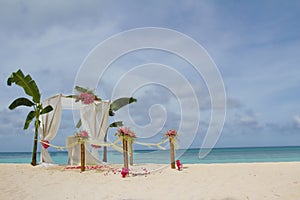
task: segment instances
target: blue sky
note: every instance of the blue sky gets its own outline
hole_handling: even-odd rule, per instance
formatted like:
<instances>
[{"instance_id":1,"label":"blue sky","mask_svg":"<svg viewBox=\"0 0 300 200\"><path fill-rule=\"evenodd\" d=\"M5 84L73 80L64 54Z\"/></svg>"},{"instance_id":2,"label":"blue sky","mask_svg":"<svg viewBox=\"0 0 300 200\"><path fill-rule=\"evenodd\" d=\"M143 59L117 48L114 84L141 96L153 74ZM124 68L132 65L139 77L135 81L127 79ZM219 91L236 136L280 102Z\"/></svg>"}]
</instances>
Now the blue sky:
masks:
<instances>
[{"instance_id":1,"label":"blue sky","mask_svg":"<svg viewBox=\"0 0 300 200\"><path fill-rule=\"evenodd\" d=\"M38 85L44 98L60 93L72 94L75 80L79 68L90 51L107 38L126 30L145 27L161 27L175 30L192 38L205 48L217 66L223 79L227 97L227 112L225 124L217 145L218 147L241 146L279 146L300 145L300 73L300 29L298 23L300 16L300 2L279 0L259 1L220 1L93 1L55 1L46 2L17 0L13 1L3 0L0 4L0 67L0 91L0 138L3 143L0 147L0 151L32 151L32 128L26 131L21 130L28 110L22 107L13 111L8 110L8 105L16 98L23 95L21 88L6 86L6 81L10 74L20 68L31 75ZM200 147L206 131L210 117L209 102L207 102L209 95L202 78L197 76L190 66L174 56L165 52L150 50L143 50L121 58L113 63L113 67L107 73L107 79L96 91L102 98L110 98L110 91L124 72L135 66L154 62L172 66L185 76L197 88L196 92L200 102L201 119L198 133L193 141L192 147ZM147 86L133 93L138 99L138 103L129 107L135 124L142 126L151 123L148 111L158 124L149 127L157 130L161 117L167 117L163 128L177 127L181 116L175 111L179 101L164 87ZM64 145L65 137L75 131L71 112L64 112L64 119L54 143ZM181 137L183 144L185 139Z\"/></svg>"}]
</instances>

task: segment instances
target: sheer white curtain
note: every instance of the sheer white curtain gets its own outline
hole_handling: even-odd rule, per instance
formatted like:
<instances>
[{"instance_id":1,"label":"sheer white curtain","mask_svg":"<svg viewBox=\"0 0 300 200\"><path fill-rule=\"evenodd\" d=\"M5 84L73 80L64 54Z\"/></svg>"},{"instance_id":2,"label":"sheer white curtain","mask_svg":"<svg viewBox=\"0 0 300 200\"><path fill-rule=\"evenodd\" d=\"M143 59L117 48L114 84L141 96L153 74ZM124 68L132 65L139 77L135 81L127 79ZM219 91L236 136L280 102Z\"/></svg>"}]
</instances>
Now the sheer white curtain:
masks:
<instances>
[{"instance_id":1,"label":"sheer white curtain","mask_svg":"<svg viewBox=\"0 0 300 200\"><path fill-rule=\"evenodd\" d=\"M82 130L88 131L90 138L90 143L103 143L106 131L108 127L108 117L109 113L110 101L95 101L94 103L87 105L83 104L80 102L75 102L75 99L66 97L61 94L59 94L43 101L43 108L50 104L54 110L46 114L40 116L41 123L40 128L40 139L50 141L54 139L56 135L60 125L62 116L62 109L71 110L80 110L80 116L82 123ZM89 151L89 144L86 144L86 164L97 164L101 163L99 156L98 150L96 147L92 147L92 152ZM80 161L80 152L78 149L80 145L76 145L76 146L68 148L69 159L69 163L75 164L79 164L78 161ZM42 146L41 151L40 162L53 163L53 161L47 149ZM75 136L71 136L66 139L67 146L75 142L76 142L76 138L73 137Z\"/></svg>"},{"instance_id":2,"label":"sheer white curtain","mask_svg":"<svg viewBox=\"0 0 300 200\"><path fill-rule=\"evenodd\" d=\"M53 109L52 111L46 114L40 116L41 125L40 126L40 136L41 140L46 140L50 142L56 135L61 122L62 112L61 99L62 95L60 94L55 96L54 96L42 102L43 107L47 107L45 106L50 105L54 108ZM53 163L53 161L47 149L42 146L41 148L40 161L41 162L49 163Z\"/></svg>"},{"instance_id":3,"label":"sheer white curtain","mask_svg":"<svg viewBox=\"0 0 300 200\"><path fill-rule=\"evenodd\" d=\"M96 102L92 104L87 105L83 105L80 110L80 115L82 123L82 129L88 132L90 137L90 143L92 144L103 143L107 128L108 128L108 118L110 105L110 101L99 101L101 102ZM95 159L101 162L99 157L98 148L92 146L91 157L87 154L86 162L89 163L90 158L93 163ZM86 144L86 148L89 149L89 144Z\"/></svg>"}]
</instances>

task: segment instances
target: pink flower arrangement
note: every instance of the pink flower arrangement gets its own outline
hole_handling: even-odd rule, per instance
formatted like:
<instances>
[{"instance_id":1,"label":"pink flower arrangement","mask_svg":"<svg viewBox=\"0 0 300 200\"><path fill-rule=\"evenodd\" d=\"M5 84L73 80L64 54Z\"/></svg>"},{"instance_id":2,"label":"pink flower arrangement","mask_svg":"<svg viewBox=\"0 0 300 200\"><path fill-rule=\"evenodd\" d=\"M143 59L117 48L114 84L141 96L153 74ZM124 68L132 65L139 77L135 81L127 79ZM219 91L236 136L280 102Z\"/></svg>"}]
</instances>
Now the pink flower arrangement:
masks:
<instances>
[{"instance_id":1,"label":"pink flower arrangement","mask_svg":"<svg viewBox=\"0 0 300 200\"><path fill-rule=\"evenodd\" d=\"M122 176L122 178L125 178L128 174L129 176L129 169L125 168L122 168L121 174Z\"/></svg>"},{"instance_id":2,"label":"pink flower arrangement","mask_svg":"<svg viewBox=\"0 0 300 200\"><path fill-rule=\"evenodd\" d=\"M88 139L89 136L87 131L83 130L85 131L81 131L81 132L75 134L75 138L76 136L79 140L80 141L87 139Z\"/></svg>"},{"instance_id":3,"label":"pink flower arrangement","mask_svg":"<svg viewBox=\"0 0 300 200\"><path fill-rule=\"evenodd\" d=\"M81 101L85 104L90 104L94 102L96 100L97 100L96 96L92 94L88 93L82 93L77 97L77 101Z\"/></svg>"},{"instance_id":4,"label":"pink flower arrangement","mask_svg":"<svg viewBox=\"0 0 300 200\"><path fill-rule=\"evenodd\" d=\"M173 138L177 136L177 131L173 129L169 130L168 130L166 134L164 135L169 138Z\"/></svg>"},{"instance_id":5,"label":"pink flower arrangement","mask_svg":"<svg viewBox=\"0 0 300 200\"><path fill-rule=\"evenodd\" d=\"M123 137L126 136L132 138L136 138L136 136L134 132L127 127L120 127L117 132L116 135L120 137L123 136Z\"/></svg>"},{"instance_id":6,"label":"pink flower arrangement","mask_svg":"<svg viewBox=\"0 0 300 200\"><path fill-rule=\"evenodd\" d=\"M183 164L179 161L181 160L176 160L176 162L177 168L180 172L183 167Z\"/></svg>"},{"instance_id":7,"label":"pink flower arrangement","mask_svg":"<svg viewBox=\"0 0 300 200\"><path fill-rule=\"evenodd\" d=\"M86 131L82 131L78 133L78 136L82 138L88 138L88 132Z\"/></svg>"}]
</instances>

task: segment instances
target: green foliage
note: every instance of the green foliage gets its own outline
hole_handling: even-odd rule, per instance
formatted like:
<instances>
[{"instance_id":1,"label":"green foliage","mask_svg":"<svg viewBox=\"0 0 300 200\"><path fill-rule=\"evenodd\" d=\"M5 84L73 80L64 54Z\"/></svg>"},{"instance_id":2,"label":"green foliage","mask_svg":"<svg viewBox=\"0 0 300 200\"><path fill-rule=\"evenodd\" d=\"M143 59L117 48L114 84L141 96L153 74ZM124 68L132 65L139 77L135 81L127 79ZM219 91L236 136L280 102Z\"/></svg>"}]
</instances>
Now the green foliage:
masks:
<instances>
[{"instance_id":1,"label":"green foliage","mask_svg":"<svg viewBox=\"0 0 300 200\"><path fill-rule=\"evenodd\" d=\"M138 102L137 101L135 98L131 97L130 98L126 97L122 97L122 98L117 99L111 103L109 113L110 116L114 116L115 114L114 110L115 111L116 111L125 106L134 102Z\"/></svg>"},{"instance_id":2,"label":"green foliage","mask_svg":"<svg viewBox=\"0 0 300 200\"><path fill-rule=\"evenodd\" d=\"M76 127L76 128L80 128L82 126L82 122L81 119L77 122Z\"/></svg>"},{"instance_id":3,"label":"green foliage","mask_svg":"<svg viewBox=\"0 0 300 200\"><path fill-rule=\"evenodd\" d=\"M26 98L22 97L19 98L15 100L9 105L9 109L13 110L14 109L19 106L26 106L30 107L34 105L35 105L35 103Z\"/></svg>"},{"instance_id":4,"label":"green foliage","mask_svg":"<svg viewBox=\"0 0 300 200\"><path fill-rule=\"evenodd\" d=\"M27 116L25 121L24 128L22 129L26 130L29 126L29 125L34 118L35 116L35 111L30 111Z\"/></svg>"},{"instance_id":5,"label":"green foliage","mask_svg":"<svg viewBox=\"0 0 300 200\"><path fill-rule=\"evenodd\" d=\"M13 110L14 109L20 106L34 107L33 108L33 110L29 112L26 118L24 126L24 130L28 128L33 119L35 119L35 123L34 124L35 128L34 143L32 155L32 161L31 163L34 167L37 163L36 161L37 151L37 147L38 129L40 125L40 121L39 119L40 115L48 113L52 111L53 110L52 106L48 105L44 109L40 101L41 97L41 95L37 86L35 82L31 77L32 76L28 75L25 76L23 72L19 69L17 72L13 72L7 81L7 85L10 86L14 83L24 89L25 93L31 97L32 97L32 101L26 98L22 97L18 98L12 102L9 106L9 109Z\"/></svg>"},{"instance_id":6,"label":"green foliage","mask_svg":"<svg viewBox=\"0 0 300 200\"><path fill-rule=\"evenodd\" d=\"M66 96L66 98L72 98L76 99L78 95L70 95Z\"/></svg>"},{"instance_id":7,"label":"green foliage","mask_svg":"<svg viewBox=\"0 0 300 200\"><path fill-rule=\"evenodd\" d=\"M33 119L35 119L35 123L34 124L35 128L35 132L33 146L32 156L32 160L31 164L34 166L37 164L36 159L37 155L38 129L40 125L40 121L39 119L40 115L45 114L52 111L53 110L52 106L48 105L44 109L40 101L41 97L41 95L37 86L35 82L31 77L32 76L28 75L25 76L23 72L19 69L17 72L13 72L7 81L7 85L10 86L14 83L19 86L24 90L26 94L32 97L32 101L26 98L22 97L18 98L12 102L9 106L9 109L13 110L14 109L20 106L34 107L33 108L33 110L29 112L26 118L25 123L23 128L26 129L28 128Z\"/></svg>"},{"instance_id":8,"label":"green foliage","mask_svg":"<svg viewBox=\"0 0 300 200\"><path fill-rule=\"evenodd\" d=\"M41 96L38 88L35 82L31 77L32 76L28 75L25 76L23 72L19 69L17 72L13 72L7 81L7 85L10 86L14 83L24 89L25 93L31 97L32 97L32 101L27 98L23 97L18 98L13 101L9 106L9 109L13 110L14 109L20 106L34 107L32 108L35 110L30 111L27 116L25 121L24 128L25 129L27 129L34 118L36 118L36 121L35 126L39 126L39 116L43 114L45 114L52 111L53 110L52 106L48 105L47 107L43 108L40 101Z\"/></svg>"},{"instance_id":9,"label":"green foliage","mask_svg":"<svg viewBox=\"0 0 300 200\"><path fill-rule=\"evenodd\" d=\"M80 93L85 93L94 94L93 90L87 89L89 88L84 88L79 86L75 86L75 90Z\"/></svg>"},{"instance_id":10,"label":"green foliage","mask_svg":"<svg viewBox=\"0 0 300 200\"><path fill-rule=\"evenodd\" d=\"M116 121L118 122L114 122L109 125L110 128L114 128L123 126L123 122L121 121Z\"/></svg>"},{"instance_id":11,"label":"green foliage","mask_svg":"<svg viewBox=\"0 0 300 200\"><path fill-rule=\"evenodd\" d=\"M11 86L13 82L23 88L26 94L32 97L33 102L38 103L40 102L40 98L41 96L38 88L35 82L31 77L32 76L28 75L24 76L23 72L19 69L18 71L11 74L7 81L7 85Z\"/></svg>"},{"instance_id":12,"label":"green foliage","mask_svg":"<svg viewBox=\"0 0 300 200\"><path fill-rule=\"evenodd\" d=\"M53 109L51 105L49 105L47 106L41 110L40 114L43 115L41 114L45 114L51 112Z\"/></svg>"}]
</instances>

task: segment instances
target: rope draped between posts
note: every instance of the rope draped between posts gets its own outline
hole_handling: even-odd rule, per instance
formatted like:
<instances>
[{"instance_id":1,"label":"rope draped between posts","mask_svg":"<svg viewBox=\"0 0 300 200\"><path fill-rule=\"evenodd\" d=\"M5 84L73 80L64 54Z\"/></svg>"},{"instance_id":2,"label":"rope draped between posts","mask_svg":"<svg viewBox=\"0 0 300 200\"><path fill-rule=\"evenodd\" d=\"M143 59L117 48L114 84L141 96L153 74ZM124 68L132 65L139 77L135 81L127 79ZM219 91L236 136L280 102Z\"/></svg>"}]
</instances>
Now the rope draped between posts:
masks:
<instances>
[{"instance_id":1,"label":"rope draped between posts","mask_svg":"<svg viewBox=\"0 0 300 200\"><path fill-rule=\"evenodd\" d=\"M118 139L111 143L105 142L107 143L101 143L93 141L85 140L84 142L92 145L101 146L107 146L105 147L113 146L116 150L123 151L122 147L118 145L117 144L122 141L121 138L118 138ZM82 142L78 141L65 146L60 146L52 144L47 141L41 140L39 140L40 143L57 149L60 150L71 148ZM144 146L151 147L156 147L163 150L166 150L166 148L162 146L160 145L162 145L169 141L169 139L166 139L162 141L157 143L147 143L135 141L133 143Z\"/></svg>"},{"instance_id":2,"label":"rope draped between posts","mask_svg":"<svg viewBox=\"0 0 300 200\"><path fill-rule=\"evenodd\" d=\"M39 140L40 143L45 145L50 146L59 150L61 150L71 148L75 146L79 143L78 141L70 144L70 145L65 146L61 146L50 144L50 143L43 140Z\"/></svg>"},{"instance_id":3,"label":"rope draped between posts","mask_svg":"<svg viewBox=\"0 0 300 200\"><path fill-rule=\"evenodd\" d=\"M137 143L135 134L128 134L118 135L118 139L116 140L112 143L105 142L105 143L96 142L88 139L86 131L85 134L82 134L78 137L77 135L78 140L69 145L63 146L59 146L51 144L46 140L39 140L39 141L45 149L46 149L51 146L60 150L64 149L68 149L80 144L81 152L81 172L85 171L85 143L91 144L90 145L94 148L98 148L104 146L109 147L107 146L112 146L117 150L121 152L123 152L124 163L124 167L121 171L130 169L129 168L128 161L128 153L129 151L130 161L130 165L133 165L133 154L132 145L133 143L144 146L150 147L154 146L160 149L165 150L166 150L162 145L167 142L171 143L170 144L170 152L171 168L175 170L175 149L177 136L177 132L173 130L169 130L167 134L166 133L167 138L157 143L150 143L138 142ZM121 142L122 142L122 144L123 148L117 145ZM129 149L128 147L129 144ZM126 177L126 172L125 175Z\"/></svg>"},{"instance_id":4,"label":"rope draped between posts","mask_svg":"<svg viewBox=\"0 0 300 200\"><path fill-rule=\"evenodd\" d=\"M169 141L167 140L169 139L166 139L158 143L149 143L135 142L133 143L140 145L150 147L154 146L160 149L165 150L167 149L162 146L161 145Z\"/></svg>"}]
</instances>

